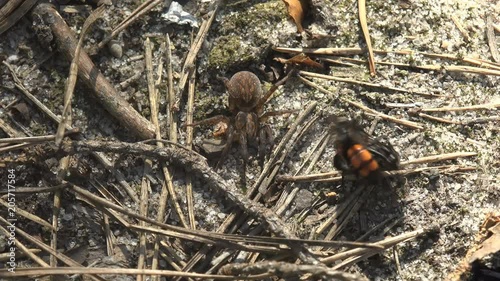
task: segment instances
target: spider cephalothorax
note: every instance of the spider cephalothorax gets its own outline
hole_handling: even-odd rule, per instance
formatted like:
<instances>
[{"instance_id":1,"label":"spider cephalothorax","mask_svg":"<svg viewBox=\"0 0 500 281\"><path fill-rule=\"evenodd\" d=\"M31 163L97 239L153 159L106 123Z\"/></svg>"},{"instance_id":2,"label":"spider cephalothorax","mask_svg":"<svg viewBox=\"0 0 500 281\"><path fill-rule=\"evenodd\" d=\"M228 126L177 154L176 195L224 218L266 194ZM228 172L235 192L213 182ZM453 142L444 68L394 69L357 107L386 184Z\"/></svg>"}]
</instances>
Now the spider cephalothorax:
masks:
<instances>
[{"instance_id":1,"label":"spider cephalothorax","mask_svg":"<svg viewBox=\"0 0 500 281\"><path fill-rule=\"evenodd\" d=\"M229 95L228 100L228 106L233 116L228 117L223 115L219 115L188 125L195 126L206 124L219 124L222 129L213 134L217 136L222 135L226 135L226 142L218 164L219 166L235 141L240 142L241 152L246 163L248 159L248 143L257 142L260 156L264 156L266 148L273 145L273 141L272 130L268 124L263 124L263 122L272 116L293 112L293 110L277 111L263 113L263 107L265 103L276 89L285 82L288 76L278 82L264 95L259 78L253 73L246 71L240 71L232 76L231 79L221 78L225 85Z\"/></svg>"}]
</instances>

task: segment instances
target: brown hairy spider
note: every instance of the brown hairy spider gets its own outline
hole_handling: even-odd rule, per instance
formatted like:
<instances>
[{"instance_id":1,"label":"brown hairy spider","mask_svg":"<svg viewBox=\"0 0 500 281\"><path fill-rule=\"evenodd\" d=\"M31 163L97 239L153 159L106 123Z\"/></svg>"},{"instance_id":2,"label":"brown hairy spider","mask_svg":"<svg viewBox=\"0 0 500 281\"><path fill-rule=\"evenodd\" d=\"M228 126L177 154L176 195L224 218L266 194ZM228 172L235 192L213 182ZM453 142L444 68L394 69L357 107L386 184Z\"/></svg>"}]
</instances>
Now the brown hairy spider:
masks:
<instances>
[{"instance_id":1,"label":"brown hairy spider","mask_svg":"<svg viewBox=\"0 0 500 281\"><path fill-rule=\"evenodd\" d=\"M257 141L258 145L258 153L263 158L267 146L272 147L274 141L271 127L267 124L262 124L270 117L295 112L295 110L289 110L275 111L263 113L263 106L280 85L284 84L291 72L285 77L272 86L270 90L263 96L260 79L252 72L244 71L240 71L233 75L230 79L224 78L220 78L224 83L229 95L228 99L229 109L232 113L231 117L219 115L190 124L187 126L194 126L210 124L219 124L220 129L214 133L214 136L226 135L226 142L217 165L218 168L229 151L233 142L239 142L241 147L241 152L246 164L248 158L248 143Z\"/></svg>"}]
</instances>

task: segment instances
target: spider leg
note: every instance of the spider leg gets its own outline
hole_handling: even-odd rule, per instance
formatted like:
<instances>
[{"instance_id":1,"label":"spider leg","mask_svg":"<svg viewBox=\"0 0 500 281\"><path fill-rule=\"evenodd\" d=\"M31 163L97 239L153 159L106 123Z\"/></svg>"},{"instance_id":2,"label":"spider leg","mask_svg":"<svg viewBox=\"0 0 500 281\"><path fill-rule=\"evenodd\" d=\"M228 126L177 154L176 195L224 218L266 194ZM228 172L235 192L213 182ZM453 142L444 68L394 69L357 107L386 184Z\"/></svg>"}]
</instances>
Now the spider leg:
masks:
<instances>
[{"instance_id":1,"label":"spider leg","mask_svg":"<svg viewBox=\"0 0 500 281\"><path fill-rule=\"evenodd\" d=\"M292 69L292 70L288 72L288 74L283 78L274 84L269 90L258 102L256 106L256 108L261 108L267 101L271 96L278 88L280 86L284 84L292 75L296 73L295 69Z\"/></svg>"},{"instance_id":2,"label":"spider leg","mask_svg":"<svg viewBox=\"0 0 500 281\"><path fill-rule=\"evenodd\" d=\"M298 112L300 110L278 110L280 111L275 111L265 112L264 114L260 115L259 119L262 123L263 122L267 121L270 117L282 115L292 113Z\"/></svg>"},{"instance_id":3,"label":"spider leg","mask_svg":"<svg viewBox=\"0 0 500 281\"><path fill-rule=\"evenodd\" d=\"M240 133L239 136L239 141L244 162L247 163L248 161L248 149L247 145L248 145L247 141L247 137L246 133Z\"/></svg>"},{"instance_id":4,"label":"spider leg","mask_svg":"<svg viewBox=\"0 0 500 281\"><path fill-rule=\"evenodd\" d=\"M227 136L226 143L223 150L222 151L219 159L216 165L216 170L218 170L223 162L225 158L232 146L233 140L233 139L235 136L235 130L234 126L230 125L228 128L227 132Z\"/></svg>"},{"instance_id":5,"label":"spider leg","mask_svg":"<svg viewBox=\"0 0 500 281\"><path fill-rule=\"evenodd\" d=\"M252 118L257 116L251 114L241 111L236 115L235 120L235 129L239 134L238 138L240 145L242 154L245 164L248 160L248 137L253 138L255 137L255 132L256 130L255 125L257 125L257 119Z\"/></svg>"},{"instance_id":6,"label":"spider leg","mask_svg":"<svg viewBox=\"0 0 500 281\"><path fill-rule=\"evenodd\" d=\"M215 116L198 121L190 124L185 124L185 126L191 126L208 125L214 125L222 121L229 123L229 118L223 115L218 115L216 116Z\"/></svg>"},{"instance_id":7,"label":"spider leg","mask_svg":"<svg viewBox=\"0 0 500 281\"><path fill-rule=\"evenodd\" d=\"M267 123L260 128L259 133L259 143L258 152L261 163L263 163L265 155L271 150L274 145L274 140L272 130L271 128Z\"/></svg>"}]
</instances>

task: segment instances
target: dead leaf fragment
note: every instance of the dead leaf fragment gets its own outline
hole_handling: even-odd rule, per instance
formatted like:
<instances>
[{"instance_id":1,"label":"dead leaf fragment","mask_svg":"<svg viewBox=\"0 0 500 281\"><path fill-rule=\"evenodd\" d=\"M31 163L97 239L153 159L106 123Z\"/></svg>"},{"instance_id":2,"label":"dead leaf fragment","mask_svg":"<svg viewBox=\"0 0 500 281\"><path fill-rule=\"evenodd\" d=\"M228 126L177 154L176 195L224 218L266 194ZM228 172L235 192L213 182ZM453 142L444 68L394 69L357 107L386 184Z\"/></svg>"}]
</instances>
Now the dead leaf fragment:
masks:
<instances>
[{"instance_id":1,"label":"dead leaf fragment","mask_svg":"<svg viewBox=\"0 0 500 281\"><path fill-rule=\"evenodd\" d=\"M317 68L323 68L323 65L315 61L308 56L303 53L301 53L289 59L277 58L274 59L280 63L287 64L304 65Z\"/></svg>"},{"instance_id":2,"label":"dead leaf fragment","mask_svg":"<svg viewBox=\"0 0 500 281\"><path fill-rule=\"evenodd\" d=\"M297 31L301 34L304 30L302 26L302 22L304 18L304 15L307 10L307 6L304 1L296 0L283 0L288 9L288 12L294 21L297 27Z\"/></svg>"}]
</instances>

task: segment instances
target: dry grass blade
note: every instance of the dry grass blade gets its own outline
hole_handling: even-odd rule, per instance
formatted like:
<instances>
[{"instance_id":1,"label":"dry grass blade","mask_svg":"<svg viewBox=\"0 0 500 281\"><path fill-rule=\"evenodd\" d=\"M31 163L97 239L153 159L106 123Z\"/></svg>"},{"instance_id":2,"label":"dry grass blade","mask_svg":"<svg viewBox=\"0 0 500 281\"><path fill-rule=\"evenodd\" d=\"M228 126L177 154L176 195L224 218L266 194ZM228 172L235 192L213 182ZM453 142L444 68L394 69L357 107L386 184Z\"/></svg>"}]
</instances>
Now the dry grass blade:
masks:
<instances>
[{"instance_id":1,"label":"dry grass blade","mask_svg":"<svg viewBox=\"0 0 500 281\"><path fill-rule=\"evenodd\" d=\"M98 49L100 49L112 40L117 35L131 24L140 17L164 1L160 0L148 0L143 3L138 7L125 19L116 27L112 30L111 34L98 44Z\"/></svg>"},{"instance_id":2,"label":"dry grass blade","mask_svg":"<svg viewBox=\"0 0 500 281\"><path fill-rule=\"evenodd\" d=\"M500 63L500 55L496 41L495 31L494 30L493 23L493 19L491 15L489 15L488 17L487 15L486 26L486 32L488 43L492 57L495 62Z\"/></svg>"},{"instance_id":3,"label":"dry grass blade","mask_svg":"<svg viewBox=\"0 0 500 281\"><path fill-rule=\"evenodd\" d=\"M295 176L302 172L302 170L307 162L310 160L308 167L305 169L304 173L309 173L313 169L317 162L319 158L325 149L328 143L331 134L325 132L321 137L312 150L304 160L302 164L299 168L295 173ZM300 188L296 187L293 184L286 187L283 191L274 208L279 215L283 215L286 210L293 200L298 192ZM315 118L311 125L317 119ZM312 157L312 159L309 158Z\"/></svg>"},{"instance_id":4,"label":"dry grass blade","mask_svg":"<svg viewBox=\"0 0 500 281\"><path fill-rule=\"evenodd\" d=\"M422 112L438 112L455 111L459 111L480 110L495 110L500 107L500 101L494 101L496 102L486 104L476 105L461 107L450 107L430 108L423 108L419 110Z\"/></svg>"},{"instance_id":5,"label":"dry grass blade","mask_svg":"<svg viewBox=\"0 0 500 281\"><path fill-rule=\"evenodd\" d=\"M273 50L280 52L287 53L297 54L302 53L313 55L358 55L363 54L363 50L359 47L343 48L299 48L277 47L273 47Z\"/></svg>"},{"instance_id":6,"label":"dry grass blade","mask_svg":"<svg viewBox=\"0 0 500 281\"><path fill-rule=\"evenodd\" d=\"M393 237L390 237L383 240L374 244L384 247L386 249L404 241L410 240L427 233L437 229L433 227L424 229L420 229ZM378 253L382 250L366 249L352 249L321 259L324 264L333 264L338 261L353 257L358 257L367 254L373 255ZM336 265L334 268L338 269L345 265Z\"/></svg>"},{"instance_id":7,"label":"dry grass blade","mask_svg":"<svg viewBox=\"0 0 500 281\"><path fill-rule=\"evenodd\" d=\"M485 75L489 75L500 76L500 70L494 69L490 69L475 67L460 65L420 65L419 68L427 70L431 70L438 71L444 70L448 72L468 73Z\"/></svg>"},{"instance_id":8,"label":"dry grass blade","mask_svg":"<svg viewBox=\"0 0 500 281\"><path fill-rule=\"evenodd\" d=\"M303 182L326 181L330 182L333 181L341 181L341 173L338 171L333 171L331 172L303 175L292 176L282 175L277 177L277 181L284 181ZM453 153L450 153L423 157L411 160L401 162L400 165L405 166L413 164L422 164L455 159L463 157L468 157L477 156L477 152L457 152ZM388 176L393 175L405 175L413 173L431 170L433 169L444 170L455 168L462 170L468 170L474 167L464 167L453 165L442 165L444 166L426 167L415 169L411 169L392 171L384 171L383 174Z\"/></svg>"},{"instance_id":9,"label":"dry grass blade","mask_svg":"<svg viewBox=\"0 0 500 281\"><path fill-rule=\"evenodd\" d=\"M365 185L360 185L342 204L334 206L334 211L329 218L316 228L312 231L311 236L314 237L318 237L321 233L325 232L327 228L331 225L335 225L338 220L342 214L345 214L349 207L352 206L354 201L361 197L362 193L366 187ZM334 228L332 227L330 231Z\"/></svg>"},{"instance_id":10,"label":"dry grass blade","mask_svg":"<svg viewBox=\"0 0 500 281\"><path fill-rule=\"evenodd\" d=\"M339 99L346 103L348 103L383 119L396 123L404 125L413 129L423 129L424 127L418 123L401 119L396 118L369 108L361 104L342 98ZM325 89L321 87L315 83L300 76L299 77L302 81L308 85L317 89L320 91L334 96L332 92ZM308 74L314 77L329 79L334 76L323 75L301 71L300 70L300 74L304 74L308 75Z\"/></svg>"},{"instance_id":11,"label":"dry grass blade","mask_svg":"<svg viewBox=\"0 0 500 281\"><path fill-rule=\"evenodd\" d=\"M211 13L210 17L204 20L201 25L199 30L194 40L186 57L180 76L179 86L179 90L181 91L183 90L190 75L190 73L194 67L195 60L198 53L202 46L209 29L213 21L218 10L218 3Z\"/></svg>"},{"instance_id":12,"label":"dry grass blade","mask_svg":"<svg viewBox=\"0 0 500 281\"><path fill-rule=\"evenodd\" d=\"M407 112L412 116L416 116L428 119L434 121L443 123L448 124L453 124L455 125L462 124L461 122L434 116L423 113L420 112L420 109L411 109Z\"/></svg>"},{"instance_id":13,"label":"dry grass blade","mask_svg":"<svg viewBox=\"0 0 500 281\"><path fill-rule=\"evenodd\" d=\"M193 193L192 180L191 175L187 174L186 177L186 197L188 213L189 221L191 229L196 229L196 225L194 211L194 198ZM189 124L193 123L194 102L195 98L195 83L196 73L197 72L193 71L189 80L188 89L188 98L186 123ZM187 138L186 143L188 149L192 149L193 136L193 132L194 128L192 126L188 126L186 129ZM172 90L172 96L175 97L175 96ZM173 99L170 101L175 102Z\"/></svg>"},{"instance_id":14,"label":"dry grass blade","mask_svg":"<svg viewBox=\"0 0 500 281\"><path fill-rule=\"evenodd\" d=\"M55 139L55 135L49 135L45 136L40 136L26 137L10 138L6 138L0 139L0 143L13 143L11 144L18 143L33 143L33 144L45 142L54 140ZM76 133L79 133L80 130L76 128L69 130L65 132L65 136Z\"/></svg>"},{"instance_id":15,"label":"dry grass blade","mask_svg":"<svg viewBox=\"0 0 500 281\"><path fill-rule=\"evenodd\" d=\"M50 267L50 265L48 264L41 258L36 255L37 254L41 252L41 250L37 249L28 249L24 244L17 240L16 241L16 247L19 247L19 249L22 252L20 256L26 256L42 267ZM11 229L8 225L9 230L6 229L2 226L0 226L0 231L4 233L5 237L10 237L12 228ZM0 259L0 261L5 262L6 262L10 261L11 257L11 253L4 253ZM17 252L16 254L16 258L20 258L22 257L18 257Z\"/></svg>"},{"instance_id":16,"label":"dry grass blade","mask_svg":"<svg viewBox=\"0 0 500 281\"><path fill-rule=\"evenodd\" d=\"M151 108L151 113L152 123L155 125L156 137L157 140L161 140L160 129L158 119L158 114L157 91L155 85L152 67L152 49L151 44L149 38L147 38L145 44L145 48L146 52L145 56L147 77ZM177 194L173 185L172 178L171 174L168 168L162 163L162 169L168 192L170 195L176 212L183 226L187 227L187 223L181 207L178 200ZM177 123L171 111L169 111L169 124L172 126ZM176 130L173 135L171 133L170 137L172 142L176 144ZM163 142L157 142L158 147L163 147Z\"/></svg>"},{"instance_id":17,"label":"dry grass blade","mask_svg":"<svg viewBox=\"0 0 500 281\"><path fill-rule=\"evenodd\" d=\"M80 37L78 41L73 59L71 63L68 78L65 85L64 104L63 110L61 116L61 121L58 127L55 140L56 146L60 145L64 136L64 132L67 126L71 126L71 103L74 89L76 84L78 73L78 67L83 40L90 29L91 25L98 19L102 16L105 10L106 5L101 5L89 15L84 24L81 31Z\"/></svg>"},{"instance_id":18,"label":"dry grass blade","mask_svg":"<svg viewBox=\"0 0 500 281\"><path fill-rule=\"evenodd\" d=\"M305 119L315 107L318 104L315 102L311 102L306 108L296 119L285 136L282 139L278 145L273 151L268 161L265 165L259 177L256 181L254 185L247 192L247 196L252 197L256 191L260 191L260 187L264 181L267 177L272 168L275 166L276 160L280 154L285 148L288 143L299 126Z\"/></svg>"},{"instance_id":19,"label":"dry grass blade","mask_svg":"<svg viewBox=\"0 0 500 281\"><path fill-rule=\"evenodd\" d=\"M222 234L197 230L193 230L176 226L160 223L155 220L148 218L127 210L89 192L69 183L68 185L72 191L92 202L92 206L99 206L102 208L109 208L123 214L149 223L162 228L161 230L156 228L148 227L142 227L130 224L125 220L118 216L113 212L106 212L126 227L132 229L139 231L146 231L151 233L155 233L171 237L179 238L202 243L217 244L238 249L253 250L260 249L253 246L246 246L243 244L234 244L237 243L253 243L259 245L272 246L278 249L283 249L282 246L292 243L297 244L306 244L330 247L372 247L379 248L379 246L368 243L337 241L308 240L304 239L292 239L280 237L272 237Z\"/></svg>"},{"instance_id":20,"label":"dry grass blade","mask_svg":"<svg viewBox=\"0 0 500 281\"><path fill-rule=\"evenodd\" d=\"M429 96L429 94L427 93L422 93L409 90L397 87L394 87L386 86L376 83L365 82L352 79L345 78L328 75L321 74L317 73L304 71L300 71L299 74L304 76L323 79L346 83L359 85L367 87L378 88L391 91L406 93L422 95Z\"/></svg>"},{"instance_id":21,"label":"dry grass blade","mask_svg":"<svg viewBox=\"0 0 500 281\"><path fill-rule=\"evenodd\" d=\"M33 95L25 88L22 82L17 75L13 68L8 62L4 61L2 63L8 68L12 77L14 81L15 87L19 90L34 104L43 112L48 116L54 121L58 123L60 122L60 118L51 111Z\"/></svg>"},{"instance_id":22,"label":"dry grass blade","mask_svg":"<svg viewBox=\"0 0 500 281\"><path fill-rule=\"evenodd\" d=\"M52 192L59 189L65 188L67 186L64 184L60 185L59 185L48 187L16 187L16 194L30 194L37 193ZM1 189L0 194L7 194L9 190L2 190ZM6 196L2 196L2 198L6 198Z\"/></svg>"},{"instance_id":23,"label":"dry grass blade","mask_svg":"<svg viewBox=\"0 0 500 281\"><path fill-rule=\"evenodd\" d=\"M499 71L493 71L496 70L500 70L500 66L493 62L481 59L470 57L465 57L448 54L444 54L428 53L409 50L372 50L377 54L383 54L385 55L393 53L394 54L411 56L420 55L431 58L446 59L448 60L465 62L479 67L457 66L446 66L442 65L436 66L432 65L422 66L419 67L428 67L428 70L439 70L443 68L449 71L457 71L489 75L500 75ZM297 48L275 47L272 49L281 52L294 54L303 53L313 55L360 55L364 53L364 50L360 48Z\"/></svg>"},{"instance_id":24,"label":"dry grass blade","mask_svg":"<svg viewBox=\"0 0 500 281\"><path fill-rule=\"evenodd\" d=\"M47 222L41 218L24 210L18 206L15 207L16 214L26 218L29 220L34 222L38 224L51 230L54 230L52 225ZM10 204L2 199L0 199L0 204L7 208L11 208L12 206L11 205L13 204ZM16 189L16 195L17 193L17 187Z\"/></svg>"},{"instance_id":25,"label":"dry grass blade","mask_svg":"<svg viewBox=\"0 0 500 281\"><path fill-rule=\"evenodd\" d=\"M449 160L464 157L469 157L476 156L479 154L475 152L455 152L453 153L449 153L423 157L411 160L401 162L401 166L403 166L413 164L433 163L434 162Z\"/></svg>"},{"instance_id":26,"label":"dry grass blade","mask_svg":"<svg viewBox=\"0 0 500 281\"><path fill-rule=\"evenodd\" d=\"M148 216L148 207L150 183L146 176L151 170L152 162L150 159L146 159L144 166L144 174L142 179L141 190L141 197L140 195L141 202L139 208L139 213L143 216ZM139 254L137 262L137 269L142 269L146 267L146 256L147 252L146 245L146 233L142 232L139 235L139 245L138 254ZM144 276L138 274L137 281L141 281L144 280ZM145 221L140 221L139 226L145 227L146 225Z\"/></svg>"},{"instance_id":27,"label":"dry grass blade","mask_svg":"<svg viewBox=\"0 0 500 281\"><path fill-rule=\"evenodd\" d=\"M260 277L251 276L241 277L223 275L207 274L174 271L168 270L131 269L127 268L90 268L74 266L73 267L55 268L17 268L15 274L16 278L46 275L61 275L84 274L88 275L91 274L116 275L138 275L149 276L156 275L172 277L178 276L205 279L230 280L242 279L247 280L259 280ZM0 271L0 277L5 278L12 278L12 273L7 271L5 268ZM104 281L106 280L102 279L100 280Z\"/></svg>"},{"instance_id":28,"label":"dry grass blade","mask_svg":"<svg viewBox=\"0 0 500 281\"><path fill-rule=\"evenodd\" d=\"M341 173L338 171L331 171L333 172L320 173L316 174L300 175L292 176L282 175L278 176L276 180L284 182L288 181L301 182L306 182L315 181L319 179L327 179L325 178L331 179L332 177L336 178L341 179Z\"/></svg>"},{"instance_id":29,"label":"dry grass blade","mask_svg":"<svg viewBox=\"0 0 500 281\"><path fill-rule=\"evenodd\" d=\"M358 0L358 11L360 23L364 38L367 46L368 52L368 57L370 74L372 77L376 76L375 63L372 45L371 43L371 39L369 34L367 22L366 7L366 1L364 0Z\"/></svg>"},{"instance_id":30,"label":"dry grass blade","mask_svg":"<svg viewBox=\"0 0 500 281\"><path fill-rule=\"evenodd\" d=\"M34 237L25 232L18 227L14 227L16 234L22 237L34 245L35 245L52 256L60 260L65 264L69 266L80 267L83 266L65 255L58 252ZM13 273L6 271L8 270L4 270L0 273L0 277L11 277ZM106 280L99 276L88 275L92 280L100 281L104 281ZM6 220L2 217L0 217L0 221L8 227L12 224ZM18 276L17 273L20 268L16 268L16 277ZM52 268L55 266L51 266Z\"/></svg>"}]
</instances>

